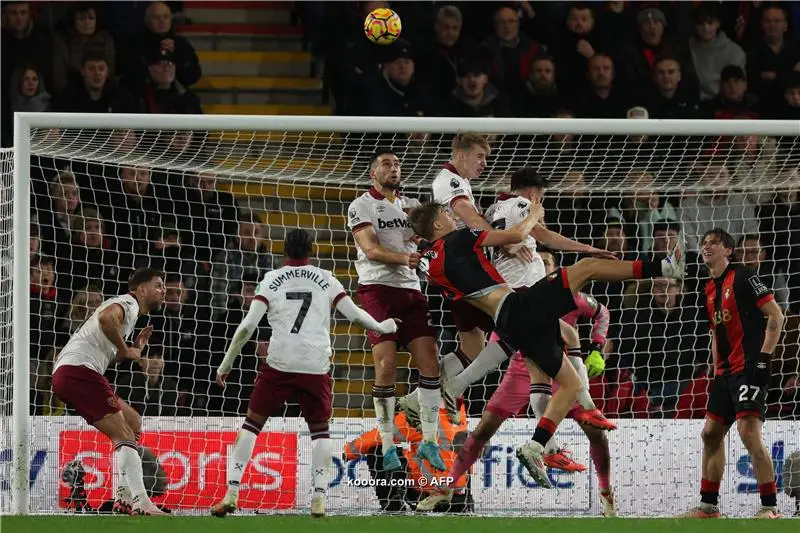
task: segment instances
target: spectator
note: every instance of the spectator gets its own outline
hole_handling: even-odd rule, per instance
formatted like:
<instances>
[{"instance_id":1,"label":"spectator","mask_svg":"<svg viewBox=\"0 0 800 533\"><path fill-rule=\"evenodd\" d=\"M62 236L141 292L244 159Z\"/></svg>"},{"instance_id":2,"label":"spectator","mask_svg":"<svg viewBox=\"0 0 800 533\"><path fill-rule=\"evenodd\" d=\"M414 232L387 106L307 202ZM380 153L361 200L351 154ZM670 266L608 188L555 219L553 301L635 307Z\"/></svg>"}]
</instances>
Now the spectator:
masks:
<instances>
[{"instance_id":1,"label":"spectator","mask_svg":"<svg viewBox=\"0 0 800 533\"><path fill-rule=\"evenodd\" d=\"M67 290L75 290L86 285L91 282L97 283L102 294L111 297L120 294L127 279L120 279L119 255L116 250L111 247L111 241L104 230L104 223L96 209L92 208L85 208L80 216L74 217L72 227L74 236L70 250L69 258L60 269L65 282L61 285Z\"/></svg>"},{"instance_id":2,"label":"spectator","mask_svg":"<svg viewBox=\"0 0 800 533\"><path fill-rule=\"evenodd\" d=\"M800 71L791 71L783 76L779 81L783 89L782 100L776 101L775 104L772 118L784 120L800 120Z\"/></svg>"},{"instance_id":3,"label":"spectator","mask_svg":"<svg viewBox=\"0 0 800 533\"><path fill-rule=\"evenodd\" d=\"M575 96L572 106L577 116L583 118L625 118L627 110L630 106L627 96L624 92L624 87L615 83L615 70L612 58L604 54L595 54L588 62L588 75L589 86Z\"/></svg>"},{"instance_id":4,"label":"spectator","mask_svg":"<svg viewBox=\"0 0 800 533\"><path fill-rule=\"evenodd\" d=\"M759 117L754 108L758 101L757 97L747 92L748 86L747 78L743 69L734 65L729 65L722 69L720 76L720 86L718 95L704 104L703 113L707 118L718 119L749 118L754 119Z\"/></svg>"},{"instance_id":5,"label":"spectator","mask_svg":"<svg viewBox=\"0 0 800 533\"><path fill-rule=\"evenodd\" d=\"M148 254L137 258L134 263L134 268L144 268L148 267L170 274L176 274L180 275L185 285L193 289L196 285L196 270L200 268L192 258L191 250L183 246L180 233L172 224L168 222L157 228L151 228L149 250Z\"/></svg>"},{"instance_id":6,"label":"spectator","mask_svg":"<svg viewBox=\"0 0 800 533\"><path fill-rule=\"evenodd\" d=\"M81 79L69 84L63 93L54 98L53 105L53 111L89 113L133 113L138 111L133 100L130 95L109 78L109 71L104 54L89 49L82 59L80 74Z\"/></svg>"},{"instance_id":7,"label":"spectator","mask_svg":"<svg viewBox=\"0 0 800 533\"><path fill-rule=\"evenodd\" d=\"M56 286L56 279L55 262L53 258L39 255L32 259L30 266L30 297L31 359L40 359L54 346L56 339L56 325L60 312L58 299L59 295Z\"/></svg>"},{"instance_id":8,"label":"spectator","mask_svg":"<svg viewBox=\"0 0 800 533\"><path fill-rule=\"evenodd\" d=\"M781 93L780 78L794 69L800 62L800 43L793 35L789 34L788 16L784 6L777 4L766 5L761 14L761 28L763 35L753 41L747 49L748 81L752 91L763 103L779 102Z\"/></svg>"},{"instance_id":9,"label":"spectator","mask_svg":"<svg viewBox=\"0 0 800 533\"><path fill-rule=\"evenodd\" d=\"M108 78L114 81L116 58L114 38L106 31L98 30L97 15L94 3L78 3L73 6L70 11L66 29L55 34L53 50L53 86L57 94L65 90L67 86L79 82L83 59L89 51L103 57L108 68Z\"/></svg>"},{"instance_id":10,"label":"spectator","mask_svg":"<svg viewBox=\"0 0 800 533\"><path fill-rule=\"evenodd\" d=\"M554 59L550 56L543 55L533 58L528 79L525 83L526 90L522 108L518 114L525 117L550 117L563 108L562 99L556 83L556 67Z\"/></svg>"},{"instance_id":11,"label":"spectator","mask_svg":"<svg viewBox=\"0 0 800 533\"><path fill-rule=\"evenodd\" d=\"M261 279L268 269L272 268L271 257L267 252L267 248L261 241L263 237L263 227L254 215L250 216L240 220L237 237L231 240L227 249L219 252L213 259L211 275L212 281L212 306L214 314L229 308L228 299L231 284L239 282L245 279Z\"/></svg>"},{"instance_id":12,"label":"spectator","mask_svg":"<svg viewBox=\"0 0 800 533\"><path fill-rule=\"evenodd\" d=\"M13 112L46 112L51 110L51 96L47 91L40 74L35 67L20 67L13 72L9 85L3 93L9 95L9 107L5 107L6 102L3 102L2 117L0 127L0 133L3 139L2 146L11 146L13 142Z\"/></svg>"},{"instance_id":13,"label":"spectator","mask_svg":"<svg viewBox=\"0 0 800 533\"><path fill-rule=\"evenodd\" d=\"M508 102L495 86L489 82L489 68L478 58L464 61L459 67L459 79L455 89L443 105L442 114L446 116L457 117L508 117L512 115Z\"/></svg>"},{"instance_id":14,"label":"spectator","mask_svg":"<svg viewBox=\"0 0 800 533\"><path fill-rule=\"evenodd\" d=\"M381 74L376 77L369 77L365 82L371 85L365 89L366 100L364 106L363 114L370 116L422 116L430 113L430 101L426 88L415 79L415 63L411 44L404 40L400 39L387 48L381 67Z\"/></svg>"},{"instance_id":15,"label":"spectator","mask_svg":"<svg viewBox=\"0 0 800 533\"><path fill-rule=\"evenodd\" d=\"M658 192L654 176L647 172L635 171L629 173L623 185L626 191L631 191L622 197L619 208L613 208L609 211L609 215L622 220L626 223L629 236L634 237L634 249L638 252L643 253L651 250L653 243L653 227L656 222L663 220L677 220L677 211L669 201Z\"/></svg>"},{"instance_id":16,"label":"spectator","mask_svg":"<svg viewBox=\"0 0 800 533\"><path fill-rule=\"evenodd\" d=\"M588 67L588 61L598 52L609 54L610 50L603 43L595 26L595 19L593 11L587 3L576 3L570 7L565 25L566 31L560 31L560 36L554 49L555 62L558 66L558 80L562 87L571 88L582 86Z\"/></svg>"},{"instance_id":17,"label":"spectator","mask_svg":"<svg viewBox=\"0 0 800 533\"><path fill-rule=\"evenodd\" d=\"M32 66L40 73L44 75L44 80L49 81L52 64L52 50L49 36L42 27L31 16L30 2L7 1L2 3L2 35L1 40L2 48L0 64L1 62L3 95L9 86L12 74L18 68L25 66ZM2 109L8 109L8 101L4 96L2 104Z\"/></svg>"},{"instance_id":18,"label":"spectator","mask_svg":"<svg viewBox=\"0 0 800 533\"><path fill-rule=\"evenodd\" d=\"M194 93L176 80L175 54L160 48L153 48L147 55L147 78L139 88L136 97L138 101L138 107L146 113L157 114L202 114L200 98Z\"/></svg>"},{"instance_id":19,"label":"spectator","mask_svg":"<svg viewBox=\"0 0 800 533\"><path fill-rule=\"evenodd\" d=\"M658 261L666 258L669 254L678 245L681 230L680 224L673 219L664 219L653 224L652 242L650 261Z\"/></svg>"},{"instance_id":20,"label":"spectator","mask_svg":"<svg viewBox=\"0 0 800 533\"><path fill-rule=\"evenodd\" d=\"M681 200L680 217L687 244L688 250L698 250L701 237L708 228L720 227L736 238L748 233L755 233L757 229L757 221L755 215L755 205L747 195L731 191L731 177L727 168L721 164L712 163L701 169L700 184L705 190L702 194L694 191L685 193ZM707 192L712 188L714 192Z\"/></svg>"},{"instance_id":21,"label":"spectator","mask_svg":"<svg viewBox=\"0 0 800 533\"><path fill-rule=\"evenodd\" d=\"M650 117L656 119L688 119L697 118L699 109L696 88L690 89L683 82L682 66L678 59L670 56L665 56L654 60L652 75L652 88L647 92L642 100L649 113Z\"/></svg>"},{"instance_id":22,"label":"spectator","mask_svg":"<svg viewBox=\"0 0 800 533\"><path fill-rule=\"evenodd\" d=\"M41 241L39 231L39 227L37 224L31 223L29 233L29 260L32 260L35 256L39 254L41 249Z\"/></svg>"},{"instance_id":23,"label":"spectator","mask_svg":"<svg viewBox=\"0 0 800 533\"><path fill-rule=\"evenodd\" d=\"M92 283L83 286L74 292L67 314L61 322L60 331L62 337L61 341L66 342L83 324L103 302L105 298L99 285Z\"/></svg>"},{"instance_id":24,"label":"spectator","mask_svg":"<svg viewBox=\"0 0 800 533\"><path fill-rule=\"evenodd\" d=\"M175 65L175 79L186 88L196 83L203 73L196 53L190 42L181 35L177 35L173 27L172 12L169 6L163 2L153 2L147 8L145 15L145 27L142 33L138 38L133 40L133 46L127 53L126 76L129 76L129 83L131 87L137 87L147 76L147 68L148 64L146 55L153 49L164 50L173 56L173 61Z\"/></svg>"},{"instance_id":25,"label":"spectator","mask_svg":"<svg viewBox=\"0 0 800 533\"><path fill-rule=\"evenodd\" d=\"M461 11L453 5L444 5L437 12L434 27L434 35L432 43L425 45L417 60L417 69L420 79L424 81L431 91L432 98L437 102L441 102L447 99L456 86L458 74L457 67L465 57L469 47L466 43L467 38L462 38L462 25L463 21Z\"/></svg>"},{"instance_id":26,"label":"spectator","mask_svg":"<svg viewBox=\"0 0 800 533\"><path fill-rule=\"evenodd\" d=\"M768 287L772 289L776 302L785 312L789 307L789 291L786 278L778 269L778 265L772 258L768 258L767 251L762 245L758 234L748 234L742 236L738 241L735 256L737 262L756 272Z\"/></svg>"},{"instance_id":27,"label":"spectator","mask_svg":"<svg viewBox=\"0 0 800 533\"><path fill-rule=\"evenodd\" d=\"M537 171L549 175L553 178L562 178L565 184L574 182L583 183L583 172L586 168L587 158L584 153L579 151L577 136L573 134L564 134L537 138L532 151L538 164ZM553 114L551 118L559 118L564 119L575 118L573 112L562 109ZM527 159L521 163L527 165Z\"/></svg>"},{"instance_id":28,"label":"spectator","mask_svg":"<svg viewBox=\"0 0 800 533\"><path fill-rule=\"evenodd\" d=\"M81 203L80 193L75 176L72 172L64 170L58 172L56 177L49 187L49 203L38 213L40 234L42 239L43 250L45 254L59 258L66 258L69 254L68 249L71 243L73 218L80 213Z\"/></svg>"},{"instance_id":29,"label":"spectator","mask_svg":"<svg viewBox=\"0 0 800 533\"><path fill-rule=\"evenodd\" d=\"M630 243L625 228L624 220L611 215L607 219L603 229L603 233L600 236L600 243L598 247L614 253L620 258L626 260L635 259L636 254L630 250Z\"/></svg>"},{"instance_id":30,"label":"spectator","mask_svg":"<svg viewBox=\"0 0 800 533\"><path fill-rule=\"evenodd\" d=\"M123 398L139 413L144 416L175 416L176 412L177 396L176 384L172 377L165 373L165 363L160 349L162 345L161 339L155 336L148 344L147 354L134 365L121 364L117 371L116 386L118 394Z\"/></svg>"},{"instance_id":31,"label":"spectator","mask_svg":"<svg viewBox=\"0 0 800 533\"><path fill-rule=\"evenodd\" d=\"M787 190L778 191L770 200L760 205L758 209L760 238L763 245L770 250L772 258L776 264L777 270L786 273L789 278L788 284L792 291L791 300L794 312L800 314L800 272L796 266L800 260L800 203L798 199L798 190L796 186ZM798 183L800 177L798 169L792 169L783 173L787 184Z\"/></svg>"},{"instance_id":32,"label":"spectator","mask_svg":"<svg viewBox=\"0 0 800 533\"><path fill-rule=\"evenodd\" d=\"M689 43L691 52L691 57L697 73L700 91L699 95L701 103L714 98L719 92L720 75L724 67L731 65L745 69L746 59L744 52L740 46L729 39L724 31L720 31L721 20L714 5L702 4L696 8L694 16L695 32Z\"/></svg>"},{"instance_id":33,"label":"spectator","mask_svg":"<svg viewBox=\"0 0 800 533\"><path fill-rule=\"evenodd\" d=\"M622 325L618 351L622 367L633 367L636 382L646 389L650 402L650 408L653 413L660 413L666 418L671 418L681 390L693 376L701 349L706 345L705 332L701 331L702 325L697 308L683 305L684 289L679 281L663 278L659 278L638 284L639 293L643 298L637 297L635 307L624 310L621 320Z\"/></svg>"},{"instance_id":34,"label":"spectator","mask_svg":"<svg viewBox=\"0 0 800 533\"><path fill-rule=\"evenodd\" d=\"M524 101L524 82L529 78L529 71L533 57L545 51L543 46L520 33L520 18L518 12L509 7L500 7L493 16L494 33L485 40L483 46L491 53L492 65L490 78L495 86L506 95L510 102L512 109L521 109Z\"/></svg>"}]
</instances>

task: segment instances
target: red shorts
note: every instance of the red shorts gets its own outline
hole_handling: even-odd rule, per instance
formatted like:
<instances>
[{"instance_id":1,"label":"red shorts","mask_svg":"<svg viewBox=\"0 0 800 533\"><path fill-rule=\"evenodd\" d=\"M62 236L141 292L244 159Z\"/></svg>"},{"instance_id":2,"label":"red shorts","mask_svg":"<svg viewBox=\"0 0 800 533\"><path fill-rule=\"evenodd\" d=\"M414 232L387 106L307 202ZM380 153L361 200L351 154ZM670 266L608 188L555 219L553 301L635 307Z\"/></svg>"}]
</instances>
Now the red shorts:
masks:
<instances>
[{"instance_id":1,"label":"red shorts","mask_svg":"<svg viewBox=\"0 0 800 533\"><path fill-rule=\"evenodd\" d=\"M69 408L73 409L91 425L109 415L121 411L121 404L110 383L104 376L84 366L70 365L63 365L56 370L51 379L52 390Z\"/></svg>"},{"instance_id":2,"label":"red shorts","mask_svg":"<svg viewBox=\"0 0 800 533\"><path fill-rule=\"evenodd\" d=\"M492 331L495 327L493 319L485 313L462 299L449 302L454 323L458 331L468 332L476 328L480 329L485 333Z\"/></svg>"},{"instance_id":3,"label":"red shorts","mask_svg":"<svg viewBox=\"0 0 800 533\"><path fill-rule=\"evenodd\" d=\"M430 322L427 297L420 291L399 288L375 284L377 285L359 285L357 292L359 301L363 309L379 322L391 318L397 318L402 320L397 332L393 334L381 335L371 331L367 333L369 342L373 346L385 341L394 341L407 348L412 341L421 337L435 337L435 331Z\"/></svg>"},{"instance_id":4,"label":"red shorts","mask_svg":"<svg viewBox=\"0 0 800 533\"><path fill-rule=\"evenodd\" d=\"M261 364L253 392L250 398L248 408L255 413L267 417L272 416L280 412L290 398L294 398L301 407L302 415L308 424L328 422L332 415L332 381L329 373L325 374L308 374L284 372L273 368L266 364Z\"/></svg>"}]
</instances>

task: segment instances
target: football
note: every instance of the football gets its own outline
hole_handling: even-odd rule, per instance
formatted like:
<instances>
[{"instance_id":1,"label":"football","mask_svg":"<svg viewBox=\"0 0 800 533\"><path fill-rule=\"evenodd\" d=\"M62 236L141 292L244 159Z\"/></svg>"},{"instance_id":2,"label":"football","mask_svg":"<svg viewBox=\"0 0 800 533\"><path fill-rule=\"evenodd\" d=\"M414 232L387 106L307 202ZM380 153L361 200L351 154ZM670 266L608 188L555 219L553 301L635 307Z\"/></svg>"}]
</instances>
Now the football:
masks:
<instances>
[{"instance_id":1,"label":"football","mask_svg":"<svg viewBox=\"0 0 800 533\"><path fill-rule=\"evenodd\" d=\"M369 13L365 19L364 24L364 31L366 36L371 42L381 45L387 45L392 43L397 40L400 35L402 27L400 17L393 10L386 8L378 8Z\"/></svg>"}]
</instances>

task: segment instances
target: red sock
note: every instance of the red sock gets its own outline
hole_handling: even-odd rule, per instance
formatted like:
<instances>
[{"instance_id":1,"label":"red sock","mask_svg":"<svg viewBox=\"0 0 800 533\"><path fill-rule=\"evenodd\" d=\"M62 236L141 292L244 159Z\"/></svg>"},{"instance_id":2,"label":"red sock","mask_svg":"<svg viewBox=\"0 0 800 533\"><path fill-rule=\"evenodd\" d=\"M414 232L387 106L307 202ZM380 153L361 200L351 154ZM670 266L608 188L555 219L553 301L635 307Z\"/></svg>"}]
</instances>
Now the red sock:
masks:
<instances>
[{"instance_id":1,"label":"red sock","mask_svg":"<svg viewBox=\"0 0 800 533\"><path fill-rule=\"evenodd\" d=\"M718 505L720 482L711 481L706 479L701 479L701 502L713 505Z\"/></svg>"},{"instance_id":2,"label":"red sock","mask_svg":"<svg viewBox=\"0 0 800 533\"><path fill-rule=\"evenodd\" d=\"M476 462L487 441L480 440L476 439L470 434L459 452L455 461L448 474L455 482Z\"/></svg>"},{"instance_id":3,"label":"red sock","mask_svg":"<svg viewBox=\"0 0 800 533\"><path fill-rule=\"evenodd\" d=\"M777 498L776 494L777 492L776 483L773 479L773 481L761 484L758 486L762 504L762 506L767 507L775 507L777 504Z\"/></svg>"},{"instance_id":4,"label":"red sock","mask_svg":"<svg viewBox=\"0 0 800 533\"><path fill-rule=\"evenodd\" d=\"M604 493L609 492L611 488L610 479L610 455L608 441L604 439L600 442L590 442L590 456L595 468L599 486L600 492Z\"/></svg>"}]
</instances>

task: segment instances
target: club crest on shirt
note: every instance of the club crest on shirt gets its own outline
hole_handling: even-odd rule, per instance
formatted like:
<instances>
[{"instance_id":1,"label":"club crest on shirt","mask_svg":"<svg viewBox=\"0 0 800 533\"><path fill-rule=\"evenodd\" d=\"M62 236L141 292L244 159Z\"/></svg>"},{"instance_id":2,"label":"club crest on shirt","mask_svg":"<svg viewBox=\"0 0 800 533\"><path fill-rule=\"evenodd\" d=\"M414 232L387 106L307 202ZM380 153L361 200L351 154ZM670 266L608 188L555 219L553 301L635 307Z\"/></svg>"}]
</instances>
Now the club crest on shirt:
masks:
<instances>
[{"instance_id":1,"label":"club crest on shirt","mask_svg":"<svg viewBox=\"0 0 800 533\"><path fill-rule=\"evenodd\" d=\"M729 299L731 293L731 289L729 287L725 289L723 297L725 300Z\"/></svg>"},{"instance_id":2,"label":"club crest on shirt","mask_svg":"<svg viewBox=\"0 0 800 533\"><path fill-rule=\"evenodd\" d=\"M356 223L361 219L359 219L357 211L355 209L351 209L348 214L350 219L351 224L352 223Z\"/></svg>"},{"instance_id":3,"label":"club crest on shirt","mask_svg":"<svg viewBox=\"0 0 800 533\"><path fill-rule=\"evenodd\" d=\"M748 279L748 281L753 289L755 295L758 296L768 292L769 288L763 283L756 274Z\"/></svg>"},{"instance_id":4,"label":"club crest on shirt","mask_svg":"<svg viewBox=\"0 0 800 533\"><path fill-rule=\"evenodd\" d=\"M452 178L450 181L450 184L451 188L455 189L459 189L460 187L460 183L456 178Z\"/></svg>"}]
</instances>

